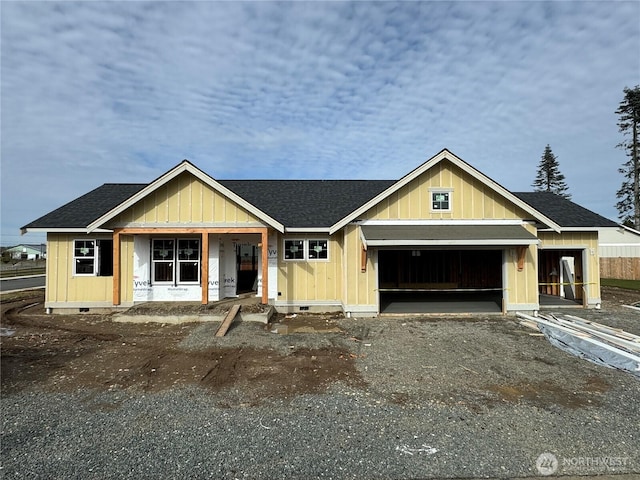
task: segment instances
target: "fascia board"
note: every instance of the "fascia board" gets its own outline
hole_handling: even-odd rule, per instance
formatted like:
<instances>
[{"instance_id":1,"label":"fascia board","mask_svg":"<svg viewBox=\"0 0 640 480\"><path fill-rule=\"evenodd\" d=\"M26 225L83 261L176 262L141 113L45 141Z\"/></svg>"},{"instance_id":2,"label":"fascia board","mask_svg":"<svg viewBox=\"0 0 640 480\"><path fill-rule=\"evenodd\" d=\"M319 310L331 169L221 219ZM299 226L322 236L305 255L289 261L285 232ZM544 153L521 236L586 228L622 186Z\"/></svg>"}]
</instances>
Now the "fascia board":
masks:
<instances>
[{"instance_id":1,"label":"fascia board","mask_svg":"<svg viewBox=\"0 0 640 480\"><path fill-rule=\"evenodd\" d=\"M329 227L316 227L318 228L310 227L285 227L284 233L321 233L326 234L330 233L329 231Z\"/></svg>"},{"instance_id":2,"label":"fascia board","mask_svg":"<svg viewBox=\"0 0 640 480\"><path fill-rule=\"evenodd\" d=\"M97 228L91 231L86 228L53 228L39 227L37 228L22 228L20 233L24 235L24 234L32 232L43 233L83 233L87 234L92 233L113 233L113 230L100 228Z\"/></svg>"},{"instance_id":3,"label":"fascia board","mask_svg":"<svg viewBox=\"0 0 640 480\"><path fill-rule=\"evenodd\" d=\"M522 225L527 222L520 219L472 220L459 219L445 220L424 219L420 220L404 220L390 219L388 220L376 219L364 220L353 223L358 225L367 226L383 225L394 226L450 226L454 225L467 226L482 225L486 226L507 225Z\"/></svg>"},{"instance_id":4,"label":"fascia board","mask_svg":"<svg viewBox=\"0 0 640 480\"><path fill-rule=\"evenodd\" d=\"M91 232L106 222L110 220L144 198L151 193L175 178L183 172L189 172L212 188L247 210L280 232L284 232L284 225L269 216L248 202L219 183L186 160L185 160L178 165L111 210L100 217L87 226L87 230Z\"/></svg>"},{"instance_id":5,"label":"fascia board","mask_svg":"<svg viewBox=\"0 0 640 480\"><path fill-rule=\"evenodd\" d=\"M561 227L559 231L551 228L541 228L537 230L540 232L554 232L558 233L569 232L599 232L601 228L595 227ZM614 226L609 228L615 228Z\"/></svg>"},{"instance_id":6,"label":"fascia board","mask_svg":"<svg viewBox=\"0 0 640 480\"><path fill-rule=\"evenodd\" d=\"M517 197L500 185L456 156L446 149L443 150L427 161L403 177L384 191L342 219L331 227L330 233L334 233L349 223L387 197L400 189L445 159L450 161L459 168L507 199L542 223L548 226L555 231L559 232L561 228L559 225Z\"/></svg>"},{"instance_id":7,"label":"fascia board","mask_svg":"<svg viewBox=\"0 0 640 480\"><path fill-rule=\"evenodd\" d=\"M416 246L512 246L537 245L540 241L536 239L526 240L507 239L503 240L498 239L484 240L475 240L471 239L459 240L376 240L368 239L366 245L374 247L384 247L395 246L399 247Z\"/></svg>"}]
</instances>

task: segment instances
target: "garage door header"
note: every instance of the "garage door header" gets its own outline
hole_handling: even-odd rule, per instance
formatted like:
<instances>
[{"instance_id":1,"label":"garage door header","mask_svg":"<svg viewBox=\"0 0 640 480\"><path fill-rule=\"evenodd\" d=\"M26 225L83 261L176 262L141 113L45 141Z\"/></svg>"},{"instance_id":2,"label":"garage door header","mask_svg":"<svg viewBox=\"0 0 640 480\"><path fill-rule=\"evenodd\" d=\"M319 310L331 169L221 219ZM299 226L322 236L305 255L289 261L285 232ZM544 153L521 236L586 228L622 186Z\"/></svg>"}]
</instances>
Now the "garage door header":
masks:
<instances>
[{"instance_id":1,"label":"garage door header","mask_svg":"<svg viewBox=\"0 0 640 480\"><path fill-rule=\"evenodd\" d=\"M422 246L466 246L470 247L479 246L485 247L490 246L500 247L505 246L525 246L539 243L537 237L519 225L361 225L362 238L366 246L378 247L395 246L417 247Z\"/></svg>"}]
</instances>

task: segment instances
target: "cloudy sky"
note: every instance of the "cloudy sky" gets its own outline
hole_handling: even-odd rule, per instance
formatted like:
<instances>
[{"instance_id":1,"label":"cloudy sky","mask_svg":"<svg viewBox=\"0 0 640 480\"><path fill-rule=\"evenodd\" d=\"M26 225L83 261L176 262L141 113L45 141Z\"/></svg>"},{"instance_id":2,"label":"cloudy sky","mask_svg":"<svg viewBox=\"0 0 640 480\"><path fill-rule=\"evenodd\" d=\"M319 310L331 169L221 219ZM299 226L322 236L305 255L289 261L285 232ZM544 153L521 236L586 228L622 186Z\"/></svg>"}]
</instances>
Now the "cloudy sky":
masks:
<instances>
[{"instance_id":1,"label":"cloudy sky","mask_svg":"<svg viewBox=\"0 0 640 480\"><path fill-rule=\"evenodd\" d=\"M217 179L277 178L397 179L445 147L512 191L529 191L545 145L550 144L560 163L574 201L615 220L615 193L623 179L617 170L626 158L616 146L623 138L617 128L615 111L623 97L623 88L640 84L640 2L295 2L1 2L1 244L40 241L39 235L19 236L19 227L105 182L148 182L186 158Z\"/></svg>"}]
</instances>

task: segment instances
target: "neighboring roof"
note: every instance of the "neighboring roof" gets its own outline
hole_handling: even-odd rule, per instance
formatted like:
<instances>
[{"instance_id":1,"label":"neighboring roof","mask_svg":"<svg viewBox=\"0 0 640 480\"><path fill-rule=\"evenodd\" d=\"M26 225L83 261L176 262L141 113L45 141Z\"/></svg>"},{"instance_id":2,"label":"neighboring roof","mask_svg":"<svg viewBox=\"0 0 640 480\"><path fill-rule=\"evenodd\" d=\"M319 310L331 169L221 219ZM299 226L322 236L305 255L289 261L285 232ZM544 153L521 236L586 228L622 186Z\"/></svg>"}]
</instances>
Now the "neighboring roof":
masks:
<instances>
[{"instance_id":1,"label":"neighboring roof","mask_svg":"<svg viewBox=\"0 0 640 480\"><path fill-rule=\"evenodd\" d=\"M583 207L559 195L549 192L513 192L516 196L560 225L565 228L586 227L618 227L617 223Z\"/></svg>"},{"instance_id":2,"label":"neighboring roof","mask_svg":"<svg viewBox=\"0 0 640 480\"><path fill-rule=\"evenodd\" d=\"M538 242L537 237L520 225L415 225L411 226L383 225L361 225L362 232L366 245L373 246L440 246L453 245L458 246L462 245L503 246L509 245L517 246L534 244Z\"/></svg>"},{"instance_id":3,"label":"neighboring roof","mask_svg":"<svg viewBox=\"0 0 640 480\"><path fill-rule=\"evenodd\" d=\"M46 244L19 244L14 246L8 247L4 250L9 252L16 251L22 251L24 248L39 252L46 250Z\"/></svg>"},{"instance_id":4,"label":"neighboring roof","mask_svg":"<svg viewBox=\"0 0 640 480\"><path fill-rule=\"evenodd\" d=\"M218 180L221 184L282 223L288 228L328 228L393 184L395 180Z\"/></svg>"},{"instance_id":5,"label":"neighboring roof","mask_svg":"<svg viewBox=\"0 0 640 480\"><path fill-rule=\"evenodd\" d=\"M144 188L147 184L121 184L107 183L41 217L22 227L22 231L29 229L84 229L93 221Z\"/></svg>"}]
</instances>

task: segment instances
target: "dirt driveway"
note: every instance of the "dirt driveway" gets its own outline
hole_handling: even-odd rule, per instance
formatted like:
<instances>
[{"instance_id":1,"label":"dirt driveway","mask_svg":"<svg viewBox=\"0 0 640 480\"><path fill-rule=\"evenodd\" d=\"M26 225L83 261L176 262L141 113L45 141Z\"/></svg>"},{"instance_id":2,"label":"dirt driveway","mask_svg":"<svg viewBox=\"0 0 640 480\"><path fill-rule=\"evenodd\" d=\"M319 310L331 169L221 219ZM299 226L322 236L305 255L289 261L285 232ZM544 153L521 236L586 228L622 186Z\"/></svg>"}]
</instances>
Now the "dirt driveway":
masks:
<instances>
[{"instance_id":1,"label":"dirt driveway","mask_svg":"<svg viewBox=\"0 0 640 480\"><path fill-rule=\"evenodd\" d=\"M12 336L2 337L3 464L25 456L26 439L16 445L9 419L21 416L25 397L41 406L62 395L73 402L112 412L126 410L122 399L159 399L188 392L211 403L213 409L238 413L237 409L252 409L267 418L274 411L297 422L290 430L293 436L298 425L302 436L309 427L301 405L330 403L344 422L374 414L352 433L368 439L377 422L382 430L365 448L386 450L381 439L396 430L395 460L376 467L362 467L357 451L346 454L345 470L303 460L297 469L278 476L307 478L327 476L334 478L399 478L493 476L517 477L537 474L535 461L538 454L550 450L566 461L557 471L564 474L595 474L640 471L638 426L640 422L640 383L630 375L600 367L561 352L510 317L414 318L342 319L331 315L283 320L291 325L312 322L328 333L273 334L257 323L239 323L223 338L213 337L218 323L174 325L114 323L109 316L45 316L41 294L2 297L2 327L15 331ZM640 313L619 306L640 301L638 293L615 289L604 289L602 311L574 310L574 314L640 334ZM252 462L220 463L219 477L271 477L275 471L263 463L274 456L269 447ZM615 457L618 464L578 465L573 459ZM326 455L341 455L341 447L326 439ZM331 426L315 425L315 435L324 438ZM401 432L422 432L402 444ZM56 463L33 464L54 471ZM261 420L265 433L274 426ZM415 457L409 466L399 457ZM296 453L300 443L294 443L288 451Z\"/></svg>"}]
</instances>

